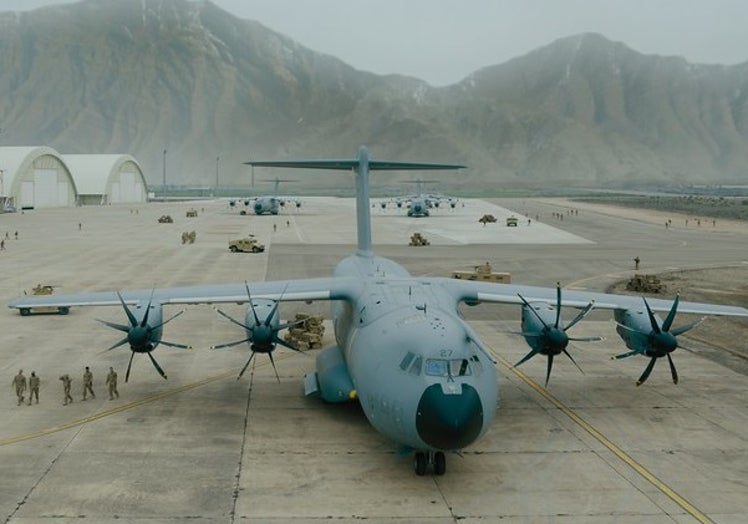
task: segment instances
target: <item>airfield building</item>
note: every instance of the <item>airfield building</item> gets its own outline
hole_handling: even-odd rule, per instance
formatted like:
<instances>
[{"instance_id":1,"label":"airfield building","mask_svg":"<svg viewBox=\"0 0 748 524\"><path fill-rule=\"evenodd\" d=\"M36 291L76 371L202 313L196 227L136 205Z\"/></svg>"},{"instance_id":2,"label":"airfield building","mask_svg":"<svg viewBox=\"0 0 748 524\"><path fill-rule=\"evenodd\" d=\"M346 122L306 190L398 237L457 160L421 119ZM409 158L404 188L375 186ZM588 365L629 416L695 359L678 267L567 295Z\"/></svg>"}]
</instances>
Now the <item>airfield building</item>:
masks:
<instances>
[{"instance_id":1,"label":"airfield building","mask_svg":"<svg viewBox=\"0 0 748 524\"><path fill-rule=\"evenodd\" d=\"M78 204L83 205L98 205L128 203L141 203L147 200L147 186L143 172L136 159L129 155L123 154L104 154L98 155L76 154L66 154L61 156L72 172L78 192Z\"/></svg>"},{"instance_id":2,"label":"airfield building","mask_svg":"<svg viewBox=\"0 0 748 524\"><path fill-rule=\"evenodd\" d=\"M124 203L141 203L147 201L147 186L141 167L131 155L122 154L84 155L86 154L62 155L52 148L44 146L27 147L0 147L0 210L45 208Z\"/></svg>"},{"instance_id":3,"label":"airfield building","mask_svg":"<svg viewBox=\"0 0 748 524\"><path fill-rule=\"evenodd\" d=\"M77 202L77 191L73 176L58 152L50 147L38 146L34 147L0 147L0 196L4 208L11 207L22 209L75 206Z\"/></svg>"}]
</instances>

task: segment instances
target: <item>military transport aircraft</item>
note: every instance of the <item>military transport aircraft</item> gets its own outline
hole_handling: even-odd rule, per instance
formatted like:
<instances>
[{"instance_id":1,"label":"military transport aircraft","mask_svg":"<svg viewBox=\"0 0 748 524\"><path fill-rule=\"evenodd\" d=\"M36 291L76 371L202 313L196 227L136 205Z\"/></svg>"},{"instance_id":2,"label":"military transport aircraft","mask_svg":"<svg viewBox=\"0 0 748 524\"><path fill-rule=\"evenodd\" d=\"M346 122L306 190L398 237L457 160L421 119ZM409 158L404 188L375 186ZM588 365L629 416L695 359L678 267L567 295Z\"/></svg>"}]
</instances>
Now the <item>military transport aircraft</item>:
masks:
<instances>
[{"instance_id":1,"label":"military transport aircraft","mask_svg":"<svg viewBox=\"0 0 748 524\"><path fill-rule=\"evenodd\" d=\"M284 207L289 198L278 196L278 190L281 182L294 182L294 180L282 180L277 178L273 181L274 185L273 195L255 197L253 207L254 211L256 215L268 214L275 215L279 213L281 207ZM293 199L294 202L297 208L301 206L301 201L298 199Z\"/></svg>"},{"instance_id":2,"label":"military transport aircraft","mask_svg":"<svg viewBox=\"0 0 748 524\"><path fill-rule=\"evenodd\" d=\"M411 183L417 185L417 192L413 195L398 197L393 200L398 208L407 207L407 217L429 217L431 208L439 208L442 200L446 201L452 209L456 207L457 199L452 197L445 197L440 195L428 194L423 192L423 185L427 183L436 183L436 180L420 180L402 182L404 183ZM387 206L387 201L380 201L380 207L385 210Z\"/></svg>"},{"instance_id":3,"label":"military transport aircraft","mask_svg":"<svg viewBox=\"0 0 748 524\"><path fill-rule=\"evenodd\" d=\"M367 148L361 146L354 160L254 161L255 166L355 171L356 179L357 251L339 262L332 277L141 290L17 298L8 305L25 313L32 307L123 306L130 326L112 326L126 332L131 351L149 354L159 345L163 323L160 313L163 306L206 303L249 303L245 320L239 323L245 330L251 356L243 371L257 352L270 355L281 341L277 333L286 326L279 322L279 304L286 301L331 300L336 344L317 353L315 370L304 378L305 392L332 403L357 401L373 427L397 444L413 451L415 472L422 476L429 470L440 476L446 471L445 452L458 452L478 440L491 426L498 404L498 378L491 354L468 323L458 313L459 304L489 302L516 304L522 309L523 333L533 349L522 361L539 354L548 357L548 375L555 355L565 353L569 338L566 332L593 308L613 310L624 339L631 351L620 357L638 355L651 359L638 383L644 382L659 358L666 356L675 382L677 377L670 353L680 346L676 337L694 325L672 328L676 312L748 317L747 308L626 296L551 288L429 277L415 277L394 261L374 254L372 248L368 175L370 171L458 169L459 165L408 163L370 160ZM561 306L582 310L567 326L561 319ZM654 312L668 312L664 322Z\"/></svg>"}]
</instances>

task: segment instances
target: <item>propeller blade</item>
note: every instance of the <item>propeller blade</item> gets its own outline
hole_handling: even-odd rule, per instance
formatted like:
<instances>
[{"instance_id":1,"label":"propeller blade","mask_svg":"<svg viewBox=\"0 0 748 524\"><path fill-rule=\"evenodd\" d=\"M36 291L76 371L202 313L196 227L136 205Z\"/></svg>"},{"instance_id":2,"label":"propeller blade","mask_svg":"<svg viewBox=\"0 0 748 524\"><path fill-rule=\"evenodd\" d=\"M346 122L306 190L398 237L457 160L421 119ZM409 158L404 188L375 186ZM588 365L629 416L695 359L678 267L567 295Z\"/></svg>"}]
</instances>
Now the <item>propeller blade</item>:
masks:
<instances>
[{"instance_id":1,"label":"propeller blade","mask_svg":"<svg viewBox=\"0 0 748 524\"><path fill-rule=\"evenodd\" d=\"M676 296L671 308L667 316L662 325L662 331L670 331L670 328L677 312L677 308L679 301L679 292Z\"/></svg>"},{"instance_id":2,"label":"propeller blade","mask_svg":"<svg viewBox=\"0 0 748 524\"><path fill-rule=\"evenodd\" d=\"M281 331L281 330L296 326L305 322L305 319L301 319L290 322L288 322L284 324L278 326L277 331Z\"/></svg>"},{"instance_id":3,"label":"propeller blade","mask_svg":"<svg viewBox=\"0 0 748 524\"><path fill-rule=\"evenodd\" d=\"M519 362L514 365L514 367L517 367L525 362L531 358L535 355L539 353L539 351L535 349L532 349L529 353L524 356Z\"/></svg>"},{"instance_id":4,"label":"propeller blade","mask_svg":"<svg viewBox=\"0 0 748 524\"><path fill-rule=\"evenodd\" d=\"M129 339L126 337L121 340L105 350L108 351L114 349L125 344L129 342Z\"/></svg>"},{"instance_id":5,"label":"propeller blade","mask_svg":"<svg viewBox=\"0 0 748 524\"><path fill-rule=\"evenodd\" d=\"M592 336L588 337L577 337L569 338L570 341L582 342L586 342L601 341L605 340L605 337L599 336Z\"/></svg>"},{"instance_id":6,"label":"propeller blade","mask_svg":"<svg viewBox=\"0 0 748 524\"><path fill-rule=\"evenodd\" d=\"M255 351L252 351L250 356L248 360L240 372L240 373L237 378L238 381L243 375L246 370L250 364L252 360L255 355Z\"/></svg>"},{"instance_id":7,"label":"propeller blade","mask_svg":"<svg viewBox=\"0 0 748 524\"><path fill-rule=\"evenodd\" d=\"M149 357L153 365L161 376L165 379L167 379L167 377L164 371L159 365L153 356L151 352L146 353Z\"/></svg>"},{"instance_id":8,"label":"propeller blade","mask_svg":"<svg viewBox=\"0 0 748 524\"><path fill-rule=\"evenodd\" d=\"M187 345L171 342L161 340L159 343L165 346L166 346L179 349L185 349L189 350L193 349L191 345Z\"/></svg>"},{"instance_id":9,"label":"propeller blade","mask_svg":"<svg viewBox=\"0 0 748 524\"><path fill-rule=\"evenodd\" d=\"M584 318L593 309L594 305L594 301L591 301L585 308L581 310L577 316L562 330L565 332L573 326Z\"/></svg>"},{"instance_id":10,"label":"propeller blade","mask_svg":"<svg viewBox=\"0 0 748 524\"><path fill-rule=\"evenodd\" d=\"M127 332L130 330L131 326L127 326L99 319L95 319L99 322L109 327L123 332Z\"/></svg>"},{"instance_id":11,"label":"propeller blade","mask_svg":"<svg viewBox=\"0 0 748 524\"><path fill-rule=\"evenodd\" d=\"M642 297L644 301L652 329L654 333L658 334L662 331L656 320L655 316L646 300L646 298Z\"/></svg>"},{"instance_id":12,"label":"propeller blade","mask_svg":"<svg viewBox=\"0 0 748 524\"><path fill-rule=\"evenodd\" d=\"M117 295L124 309L132 327L134 327L138 325L137 319L135 317L126 304L124 300L119 291L117 291Z\"/></svg>"},{"instance_id":13,"label":"propeller blade","mask_svg":"<svg viewBox=\"0 0 748 524\"><path fill-rule=\"evenodd\" d=\"M147 322L151 307L153 297L155 289L152 289L147 306L140 325L141 327L145 327L147 326Z\"/></svg>"},{"instance_id":14,"label":"propeller blade","mask_svg":"<svg viewBox=\"0 0 748 524\"><path fill-rule=\"evenodd\" d=\"M275 337L274 335L274 342L294 351L301 353L303 353L303 351L297 347L287 342L276 335Z\"/></svg>"},{"instance_id":15,"label":"propeller blade","mask_svg":"<svg viewBox=\"0 0 748 524\"><path fill-rule=\"evenodd\" d=\"M681 327L671 330L670 332L673 336L677 336L682 334L686 332L695 327L705 320L704 316L696 321Z\"/></svg>"},{"instance_id":16,"label":"propeller blade","mask_svg":"<svg viewBox=\"0 0 748 524\"><path fill-rule=\"evenodd\" d=\"M242 322L240 322L236 320L232 317L221 310L217 308L214 308L216 312L223 316L225 318L237 325L241 326L242 328L247 329L247 326ZM251 304L250 307L252 307Z\"/></svg>"},{"instance_id":17,"label":"propeller blade","mask_svg":"<svg viewBox=\"0 0 748 524\"><path fill-rule=\"evenodd\" d=\"M249 342L252 339L248 338L246 338L241 340L233 342L215 345L210 346L210 349L221 349L229 347L232 347L240 344Z\"/></svg>"},{"instance_id":18,"label":"propeller blade","mask_svg":"<svg viewBox=\"0 0 748 524\"><path fill-rule=\"evenodd\" d=\"M249 288L248 284L245 280L245 288L247 292L249 302L249 306L253 314L256 326L257 325L261 324L260 323L259 317L258 317L253 305Z\"/></svg>"},{"instance_id":19,"label":"propeller blade","mask_svg":"<svg viewBox=\"0 0 748 524\"><path fill-rule=\"evenodd\" d=\"M559 327L561 308L561 289L560 282L557 282L556 293L557 298L556 305L556 317L554 326L557 330Z\"/></svg>"},{"instance_id":20,"label":"propeller blade","mask_svg":"<svg viewBox=\"0 0 748 524\"><path fill-rule=\"evenodd\" d=\"M272 353L271 351L268 355L270 359L272 367L275 373L278 383L280 383L280 380L274 360Z\"/></svg>"},{"instance_id":21,"label":"propeller blade","mask_svg":"<svg viewBox=\"0 0 748 524\"><path fill-rule=\"evenodd\" d=\"M626 353L621 354L611 357L611 359L616 360L625 358L638 354L642 354L643 352L644 351L637 350L633 350Z\"/></svg>"},{"instance_id":22,"label":"propeller blade","mask_svg":"<svg viewBox=\"0 0 748 524\"><path fill-rule=\"evenodd\" d=\"M649 363L635 385L639 386L645 382L649 376L653 369L657 359L656 357L652 357Z\"/></svg>"},{"instance_id":23,"label":"propeller blade","mask_svg":"<svg viewBox=\"0 0 748 524\"><path fill-rule=\"evenodd\" d=\"M669 353L666 354L668 360L671 372L672 379L674 384L678 384L678 375L673 361Z\"/></svg>"},{"instance_id":24,"label":"propeller blade","mask_svg":"<svg viewBox=\"0 0 748 524\"><path fill-rule=\"evenodd\" d=\"M554 355L549 353L547 361L547 370L545 382L545 387L547 387L550 376L552 370Z\"/></svg>"},{"instance_id":25,"label":"propeller blade","mask_svg":"<svg viewBox=\"0 0 748 524\"><path fill-rule=\"evenodd\" d=\"M126 371L125 382L128 382L134 355L136 353L132 352L129 360L127 369Z\"/></svg>"},{"instance_id":26,"label":"propeller blade","mask_svg":"<svg viewBox=\"0 0 748 524\"><path fill-rule=\"evenodd\" d=\"M542 318L537 312L530 304L522 295L518 293L518 296L527 307L538 319L543 325L546 328L548 328L547 324L546 324Z\"/></svg>"},{"instance_id":27,"label":"propeller blade","mask_svg":"<svg viewBox=\"0 0 748 524\"><path fill-rule=\"evenodd\" d=\"M584 372L582 369L571 355L572 354L568 353L566 349L562 349L563 353L567 356L582 374L584 374Z\"/></svg>"},{"instance_id":28,"label":"propeller blade","mask_svg":"<svg viewBox=\"0 0 748 524\"><path fill-rule=\"evenodd\" d=\"M177 313L167 320L155 326L151 327L152 331L159 328L170 322L185 312L185 310L183 310Z\"/></svg>"}]
</instances>

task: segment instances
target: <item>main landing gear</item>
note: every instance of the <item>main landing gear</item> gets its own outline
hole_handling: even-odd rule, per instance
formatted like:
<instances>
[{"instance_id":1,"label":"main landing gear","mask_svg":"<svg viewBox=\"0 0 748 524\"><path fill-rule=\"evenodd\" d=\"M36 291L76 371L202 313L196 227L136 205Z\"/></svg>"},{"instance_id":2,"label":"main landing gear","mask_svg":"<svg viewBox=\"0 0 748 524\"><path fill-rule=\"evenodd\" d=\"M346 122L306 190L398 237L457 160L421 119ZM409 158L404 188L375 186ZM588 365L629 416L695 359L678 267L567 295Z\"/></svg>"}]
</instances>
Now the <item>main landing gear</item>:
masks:
<instances>
[{"instance_id":1,"label":"main landing gear","mask_svg":"<svg viewBox=\"0 0 748 524\"><path fill-rule=\"evenodd\" d=\"M434 474L438 476L444 475L446 471L446 459L444 453L440 451L435 452L431 451L426 452L416 452L414 458L414 468L416 475L421 476L425 475L428 467L432 465Z\"/></svg>"}]
</instances>

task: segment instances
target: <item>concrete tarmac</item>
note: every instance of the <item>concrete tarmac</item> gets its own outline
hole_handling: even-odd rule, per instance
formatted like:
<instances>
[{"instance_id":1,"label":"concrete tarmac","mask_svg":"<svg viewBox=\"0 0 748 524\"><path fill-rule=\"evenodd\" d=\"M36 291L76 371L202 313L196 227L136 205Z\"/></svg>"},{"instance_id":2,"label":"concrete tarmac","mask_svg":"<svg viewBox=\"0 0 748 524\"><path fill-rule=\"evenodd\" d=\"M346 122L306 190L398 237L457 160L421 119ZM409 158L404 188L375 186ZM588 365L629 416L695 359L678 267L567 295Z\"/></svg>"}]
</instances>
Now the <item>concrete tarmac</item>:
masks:
<instances>
[{"instance_id":1,"label":"concrete tarmac","mask_svg":"<svg viewBox=\"0 0 748 524\"><path fill-rule=\"evenodd\" d=\"M543 387L546 362L538 356L516 370L510 366L530 350L518 335L519 307L483 305L461 308L496 356L502 403L488 435L460 455L449 455L445 477L415 476L411 457L372 429L357 405L329 405L303 396L302 376L313 369L315 352L299 354L280 348L275 353L279 383L266 357L258 355L242 379L235 378L249 356L246 346L223 350L208 350L211 345L243 338L243 332L207 306L192 306L164 328L164 340L194 345L192 351L158 347L153 354L169 377L162 380L145 355L135 355L130 382L123 381L130 353L124 346L108 351L123 335L95 321L127 322L121 308L73 308L69 315L20 316L15 310L0 310L0 375L7 386L0 407L0 521L17 524L84 521L100 523L248 522L445 522L678 523L702 522L743 523L748 515L748 378L739 370L702 357L698 349L673 355L682 380L674 386L666 363L659 362L645 386L634 386L648 359L610 360L624 349L608 313L596 312L572 329L575 336L604 335L603 343L577 343L570 349L584 374L565 358L558 358L548 388ZM225 201L54 209L0 215L0 235L9 234L0 257L0 299L4 303L41 282L61 293L328 276L338 260L356 249L353 199L310 198L277 216L242 216ZM715 227L664 227L659 217L602 210L554 200L466 201L427 218L406 218L393 209L372 208L374 250L403 264L415 275L444 275L490 261L495 270L511 272L516 283L598 290L633 273L633 257L640 256L643 273L676 268L744 266L748 261L745 227ZM18 370L35 371L42 379L39 404L17 406L11 382ZM227 240L251 233L268 246L263 254L229 254ZM119 399L109 400L104 381L110 365L119 372ZM284 319L299 310L329 314L326 303L281 306ZM82 401L83 366L93 369L96 398ZM60 375L72 376L74 402L63 407ZM433 244L422 248L406 246L412 232L422 232ZM196 243L181 245L181 232L196 231ZM245 307L229 304L221 308L240 319ZM506 228L503 220L510 215L521 217L519 228ZM484 227L476 221L487 212L499 220ZM163 213L174 217L174 224L156 223ZM199 216L187 219L185 212L194 206ZM165 319L180 310L169 306Z\"/></svg>"}]
</instances>

